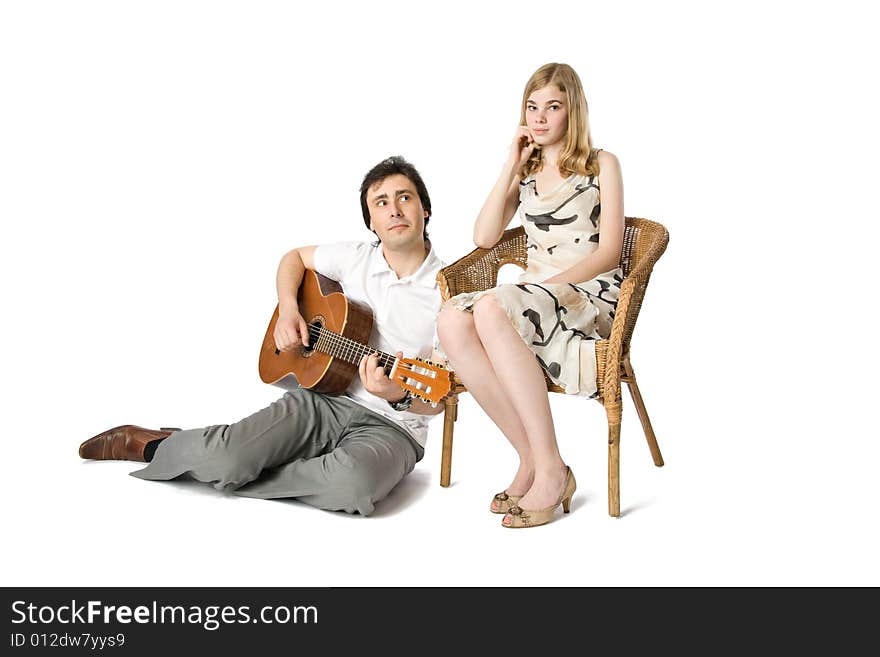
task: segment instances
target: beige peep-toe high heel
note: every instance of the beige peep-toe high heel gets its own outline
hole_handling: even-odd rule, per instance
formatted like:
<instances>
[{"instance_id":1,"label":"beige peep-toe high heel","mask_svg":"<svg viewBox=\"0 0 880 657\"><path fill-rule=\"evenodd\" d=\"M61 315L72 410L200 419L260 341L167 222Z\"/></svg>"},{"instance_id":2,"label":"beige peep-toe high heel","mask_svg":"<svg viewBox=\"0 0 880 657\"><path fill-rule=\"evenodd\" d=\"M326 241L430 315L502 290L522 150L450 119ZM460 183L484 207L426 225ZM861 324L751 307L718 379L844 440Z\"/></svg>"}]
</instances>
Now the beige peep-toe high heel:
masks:
<instances>
[{"instance_id":1,"label":"beige peep-toe high heel","mask_svg":"<svg viewBox=\"0 0 880 657\"><path fill-rule=\"evenodd\" d=\"M497 514L505 514L521 499L522 495L509 495L506 490L499 493L494 496L492 502L497 504L498 506L497 510L492 508L491 503L490 504L490 512Z\"/></svg>"},{"instance_id":2,"label":"beige peep-toe high heel","mask_svg":"<svg viewBox=\"0 0 880 657\"><path fill-rule=\"evenodd\" d=\"M549 523L553 520L556 508L561 504L565 513L569 513L571 500L576 488L576 481L572 471L568 466L564 488L556 503L549 507L537 511L524 510L517 505L511 506L504 519L510 518L509 524L502 521L503 527L514 528L521 528L534 527Z\"/></svg>"}]
</instances>

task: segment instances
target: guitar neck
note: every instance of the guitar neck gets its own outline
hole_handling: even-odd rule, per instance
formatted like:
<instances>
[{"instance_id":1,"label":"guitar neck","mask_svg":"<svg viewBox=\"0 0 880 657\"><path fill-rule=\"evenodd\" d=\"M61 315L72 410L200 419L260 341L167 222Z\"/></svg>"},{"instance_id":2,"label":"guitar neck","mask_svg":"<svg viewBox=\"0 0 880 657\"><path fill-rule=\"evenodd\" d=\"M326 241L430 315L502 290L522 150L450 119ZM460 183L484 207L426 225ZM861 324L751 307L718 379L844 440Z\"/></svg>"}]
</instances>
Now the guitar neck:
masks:
<instances>
[{"instance_id":1,"label":"guitar neck","mask_svg":"<svg viewBox=\"0 0 880 657\"><path fill-rule=\"evenodd\" d=\"M386 374L390 374L396 360L396 356L377 350L327 329L316 323L310 323L309 328L309 343L313 349L355 365L359 365L360 361L364 355L377 354L379 365L384 368Z\"/></svg>"}]
</instances>

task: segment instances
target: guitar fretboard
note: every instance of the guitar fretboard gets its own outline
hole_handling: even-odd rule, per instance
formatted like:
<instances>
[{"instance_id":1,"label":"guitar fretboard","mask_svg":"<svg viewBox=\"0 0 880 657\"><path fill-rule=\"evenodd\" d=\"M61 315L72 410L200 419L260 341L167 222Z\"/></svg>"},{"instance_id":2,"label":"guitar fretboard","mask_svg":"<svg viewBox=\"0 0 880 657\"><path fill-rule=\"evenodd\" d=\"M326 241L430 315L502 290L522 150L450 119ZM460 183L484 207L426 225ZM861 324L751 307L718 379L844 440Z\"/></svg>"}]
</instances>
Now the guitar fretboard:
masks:
<instances>
[{"instance_id":1,"label":"guitar fretboard","mask_svg":"<svg viewBox=\"0 0 880 657\"><path fill-rule=\"evenodd\" d=\"M361 359L364 355L377 354L379 364L384 368L386 375L390 373L396 360L395 356L372 348L329 330L317 323L309 323L309 343L312 348L355 365L359 365Z\"/></svg>"}]
</instances>

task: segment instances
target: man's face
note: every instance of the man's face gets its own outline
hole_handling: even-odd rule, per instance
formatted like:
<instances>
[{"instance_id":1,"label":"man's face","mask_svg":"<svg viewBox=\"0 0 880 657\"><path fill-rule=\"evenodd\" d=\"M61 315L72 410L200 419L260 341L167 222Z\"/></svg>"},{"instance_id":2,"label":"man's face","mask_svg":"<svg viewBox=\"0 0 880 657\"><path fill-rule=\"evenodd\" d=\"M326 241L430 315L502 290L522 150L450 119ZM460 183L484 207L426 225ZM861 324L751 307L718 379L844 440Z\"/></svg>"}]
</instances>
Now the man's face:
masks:
<instances>
[{"instance_id":1,"label":"man's face","mask_svg":"<svg viewBox=\"0 0 880 657\"><path fill-rule=\"evenodd\" d=\"M394 249L403 249L423 244L424 223L427 216L413 183L403 174L393 174L369 188L367 192L367 201L370 214L370 228L375 232L386 247Z\"/></svg>"}]
</instances>

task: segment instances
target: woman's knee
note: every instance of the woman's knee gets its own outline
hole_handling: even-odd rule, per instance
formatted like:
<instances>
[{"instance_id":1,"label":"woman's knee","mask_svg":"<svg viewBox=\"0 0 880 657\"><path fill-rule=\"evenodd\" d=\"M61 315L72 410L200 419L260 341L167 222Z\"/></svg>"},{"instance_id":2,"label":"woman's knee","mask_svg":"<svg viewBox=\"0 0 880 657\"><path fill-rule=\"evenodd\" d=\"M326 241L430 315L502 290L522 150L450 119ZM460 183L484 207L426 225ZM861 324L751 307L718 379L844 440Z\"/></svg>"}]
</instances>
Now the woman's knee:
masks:
<instances>
[{"instance_id":1,"label":"woman's knee","mask_svg":"<svg viewBox=\"0 0 880 657\"><path fill-rule=\"evenodd\" d=\"M495 298L491 295L486 295L477 300L473 309L473 320L475 328L478 334L483 330L496 326L501 322L507 321L506 313Z\"/></svg>"},{"instance_id":2,"label":"woman's knee","mask_svg":"<svg viewBox=\"0 0 880 657\"><path fill-rule=\"evenodd\" d=\"M469 312L460 310L448 304L441 311L438 317L438 336L442 346L447 353L456 351L469 340L477 339L473 315Z\"/></svg>"}]
</instances>

